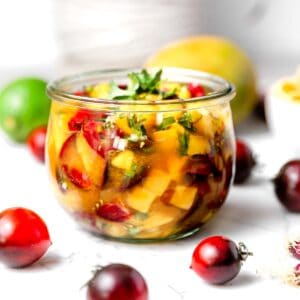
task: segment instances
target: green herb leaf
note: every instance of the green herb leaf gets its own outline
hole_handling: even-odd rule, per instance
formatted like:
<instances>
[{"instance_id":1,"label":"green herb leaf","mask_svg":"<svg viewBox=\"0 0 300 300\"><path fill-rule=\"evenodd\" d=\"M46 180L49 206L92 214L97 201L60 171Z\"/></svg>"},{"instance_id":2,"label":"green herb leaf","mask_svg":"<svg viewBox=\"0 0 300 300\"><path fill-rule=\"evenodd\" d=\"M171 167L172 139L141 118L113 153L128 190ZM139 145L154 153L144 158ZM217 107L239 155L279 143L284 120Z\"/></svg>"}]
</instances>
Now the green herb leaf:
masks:
<instances>
[{"instance_id":1,"label":"green herb leaf","mask_svg":"<svg viewBox=\"0 0 300 300\"><path fill-rule=\"evenodd\" d=\"M163 118L162 122L159 124L158 128L159 130L163 130L167 129L170 125L174 123L175 121L174 117L170 116L170 117Z\"/></svg>"},{"instance_id":2,"label":"green herb leaf","mask_svg":"<svg viewBox=\"0 0 300 300\"><path fill-rule=\"evenodd\" d=\"M160 96L161 94L162 99L173 99L178 98L177 94L177 90L175 87L175 89L167 91L160 91Z\"/></svg>"},{"instance_id":3,"label":"green herb leaf","mask_svg":"<svg viewBox=\"0 0 300 300\"><path fill-rule=\"evenodd\" d=\"M179 147L179 151L182 156L188 155L187 154L187 153L189 142L189 134L185 132L186 133L180 134L178 135Z\"/></svg>"},{"instance_id":4,"label":"green herb leaf","mask_svg":"<svg viewBox=\"0 0 300 300\"><path fill-rule=\"evenodd\" d=\"M192 118L191 114L187 112L186 112L179 118L178 123L188 130L194 132L195 130L194 126L193 128Z\"/></svg>"},{"instance_id":5,"label":"green herb leaf","mask_svg":"<svg viewBox=\"0 0 300 300\"><path fill-rule=\"evenodd\" d=\"M136 99L140 93L149 93L158 94L158 88L161 78L162 71L161 69L154 74L150 74L147 70L143 69L140 73L135 72L128 74L129 82L127 89L120 89L115 82L111 82L110 98L115 100Z\"/></svg>"},{"instance_id":6,"label":"green herb leaf","mask_svg":"<svg viewBox=\"0 0 300 300\"><path fill-rule=\"evenodd\" d=\"M133 114L135 115L129 116L127 118L128 124L130 128L132 128L137 135L137 136L141 137L142 136L146 136L146 131L144 125L141 123L145 120L138 120L138 119L137 115Z\"/></svg>"}]
</instances>

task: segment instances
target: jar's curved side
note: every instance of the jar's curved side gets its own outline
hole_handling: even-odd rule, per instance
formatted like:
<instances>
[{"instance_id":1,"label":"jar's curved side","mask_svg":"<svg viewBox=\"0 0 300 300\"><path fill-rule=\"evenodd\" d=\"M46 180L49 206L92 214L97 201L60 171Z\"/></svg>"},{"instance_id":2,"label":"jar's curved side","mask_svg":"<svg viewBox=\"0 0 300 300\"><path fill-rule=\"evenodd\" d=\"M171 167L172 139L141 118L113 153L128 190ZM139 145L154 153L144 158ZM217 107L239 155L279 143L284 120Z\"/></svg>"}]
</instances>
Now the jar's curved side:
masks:
<instances>
[{"instance_id":1,"label":"jar's curved side","mask_svg":"<svg viewBox=\"0 0 300 300\"><path fill-rule=\"evenodd\" d=\"M109 114L100 115L99 110L91 109L83 124L79 108L64 102L53 101L48 131L47 154L47 162L53 187L57 197L64 208L77 220L93 231L102 235L128 241L148 241L181 238L192 233L214 216L226 199L232 180L234 160L234 136L231 112L229 102L220 102L212 106L199 107L191 106L188 111L183 108L174 111L128 112L112 110ZM129 131L128 120L141 121L148 138L137 141L138 135ZM156 127L158 113L163 118L173 117L174 122L168 127L163 129ZM187 113L192 127L185 127L183 121ZM102 123L102 118L109 118L110 126L105 128Z\"/></svg>"}]
</instances>

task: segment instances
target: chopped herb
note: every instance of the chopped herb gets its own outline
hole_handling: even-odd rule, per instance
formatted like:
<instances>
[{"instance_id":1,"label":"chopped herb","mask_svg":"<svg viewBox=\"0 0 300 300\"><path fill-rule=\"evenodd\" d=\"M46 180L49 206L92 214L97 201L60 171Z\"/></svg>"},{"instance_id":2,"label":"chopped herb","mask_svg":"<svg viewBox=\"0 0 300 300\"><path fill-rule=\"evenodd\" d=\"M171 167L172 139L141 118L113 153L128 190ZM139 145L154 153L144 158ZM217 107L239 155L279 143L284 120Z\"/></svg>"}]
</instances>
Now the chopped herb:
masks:
<instances>
[{"instance_id":1,"label":"chopped herb","mask_svg":"<svg viewBox=\"0 0 300 300\"><path fill-rule=\"evenodd\" d=\"M187 112L186 112L179 118L178 123L180 124L185 128L190 131L194 132L195 130L194 126L193 128L192 118L191 114Z\"/></svg>"},{"instance_id":2,"label":"chopped herb","mask_svg":"<svg viewBox=\"0 0 300 300\"><path fill-rule=\"evenodd\" d=\"M129 127L133 129L139 140L140 137L146 136L146 130L143 124L141 123L145 120L144 119L138 120L138 118L136 114L135 114L131 116L126 117L128 118L127 119Z\"/></svg>"},{"instance_id":3,"label":"chopped herb","mask_svg":"<svg viewBox=\"0 0 300 300\"><path fill-rule=\"evenodd\" d=\"M142 71L137 73L133 72L128 75L130 81L126 89L121 89L115 82L111 82L110 98L116 100L137 99L138 95L142 93L150 93L157 94L159 93L158 88L159 83L161 79L162 69L158 70L154 75L150 74L147 70L143 69Z\"/></svg>"},{"instance_id":4,"label":"chopped herb","mask_svg":"<svg viewBox=\"0 0 300 300\"><path fill-rule=\"evenodd\" d=\"M188 146L189 142L189 137L188 133L184 132L186 133L180 134L178 135L179 147L180 147L179 150L180 154L183 156L187 155Z\"/></svg>"},{"instance_id":5,"label":"chopped herb","mask_svg":"<svg viewBox=\"0 0 300 300\"><path fill-rule=\"evenodd\" d=\"M125 172L125 177L126 177L130 179L135 177L136 176L138 167L136 163L134 162L133 162L130 168L130 169Z\"/></svg>"},{"instance_id":6,"label":"chopped herb","mask_svg":"<svg viewBox=\"0 0 300 300\"><path fill-rule=\"evenodd\" d=\"M163 118L162 122L159 124L158 128L159 130L163 130L167 129L170 125L174 123L175 121L174 117L170 116L170 117Z\"/></svg>"},{"instance_id":7,"label":"chopped herb","mask_svg":"<svg viewBox=\"0 0 300 300\"><path fill-rule=\"evenodd\" d=\"M178 98L177 95L177 90L175 87L173 90L165 91L161 91L160 94L163 100L164 99L171 99Z\"/></svg>"}]
</instances>

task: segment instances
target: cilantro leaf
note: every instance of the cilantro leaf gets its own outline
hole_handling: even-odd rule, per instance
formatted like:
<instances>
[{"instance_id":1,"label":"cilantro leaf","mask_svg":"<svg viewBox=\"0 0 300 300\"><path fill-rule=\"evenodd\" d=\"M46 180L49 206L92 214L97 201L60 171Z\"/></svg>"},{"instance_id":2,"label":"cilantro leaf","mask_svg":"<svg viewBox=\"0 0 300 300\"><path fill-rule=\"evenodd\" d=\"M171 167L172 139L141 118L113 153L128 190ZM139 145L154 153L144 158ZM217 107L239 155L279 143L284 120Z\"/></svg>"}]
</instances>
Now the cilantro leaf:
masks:
<instances>
[{"instance_id":1,"label":"cilantro leaf","mask_svg":"<svg viewBox=\"0 0 300 300\"><path fill-rule=\"evenodd\" d=\"M179 147L179 151L182 156L188 155L187 154L187 153L189 142L189 137L188 133L184 132L186 133L180 134L178 135Z\"/></svg>"},{"instance_id":2,"label":"cilantro leaf","mask_svg":"<svg viewBox=\"0 0 300 300\"><path fill-rule=\"evenodd\" d=\"M186 112L179 118L178 123L188 130L194 132L195 130L194 126L193 128L192 118L191 114L187 112Z\"/></svg>"},{"instance_id":3,"label":"cilantro leaf","mask_svg":"<svg viewBox=\"0 0 300 300\"><path fill-rule=\"evenodd\" d=\"M177 94L177 90L175 87L175 89L167 91L160 91L160 96L161 94L162 99L174 99L178 98Z\"/></svg>"},{"instance_id":4,"label":"cilantro leaf","mask_svg":"<svg viewBox=\"0 0 300 300\"><path fill-rule=\"evenodd\" d=\"M162 122L159 124L158 129L160 130L164 130L168 128L169 126L175 122L175 118L171 116L169 117L163 118Z\"/></svg>"},{"instance_id":5,"label":"cilantro leaf","mask_svg":"<svg viewBox=\"0 0 300 300\"><path fill-rule=\"evenodd\" d=\"M137 115L133 114L135 115L129 116L127 117L127 121L130 128L132 128L137 135L137 136L141 137L142 136L146 136L146 130L143 124L141 123L145 120L138 120Z\"/></svg>"},{"instance_id":6,"label":"cilantro leaf","mask_svg":"<svg viewBox=\"0 0 300 300\"><path fill-rule=\"evenodd\" d=\"M146 70L144 69L140 72L133 72L128 75L129 81L127 89L120 89L115 82L111 82L111 87L110 98L113 99L118 100L133 99L137 99L138 95L142 93L151 93L158 94L158 87L161 79L162 69L158 70L155 74L151 74Z\"/></svg>"}]
</instances>

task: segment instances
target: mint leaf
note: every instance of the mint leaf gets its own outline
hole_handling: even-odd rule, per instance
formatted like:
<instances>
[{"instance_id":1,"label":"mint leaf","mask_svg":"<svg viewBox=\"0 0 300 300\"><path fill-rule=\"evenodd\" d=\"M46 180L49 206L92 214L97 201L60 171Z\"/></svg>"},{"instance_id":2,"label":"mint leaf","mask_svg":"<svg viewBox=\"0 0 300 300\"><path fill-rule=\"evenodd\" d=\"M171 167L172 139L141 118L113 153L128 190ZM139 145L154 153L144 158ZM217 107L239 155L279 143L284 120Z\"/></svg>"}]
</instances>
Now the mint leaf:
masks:
<instances>
[{"instance_id":1,"label":"mint leaf","mask_svg":"<svg viewBox=\"0 0 300 300\"><path fill-rule=\"evenodd\" d=\"M188 155L187 154L188 147L189 141L189 137L188 133L182 133L184 134L180 134L178 135L179 147L179 151L182 156Z\"/></svg>"},{"instance_id":2,"label":"mint leaf","mask_svg":"<svg viewBox=\"0 0 300 300\"><path fill-rule=\"evenodd\" d=\"M188 130L194 132L195 130L194 126L193 128L192 118L191 114L187 112L186 112L179 118L178 123Z\"/></svg>"},{"instance_id":3,"label":"mint leaf","mask_svg":"<svg viewBox=\"0 0 300 300\"><path fill-rule=\"evenodd\" d=\"M163 118L162 122L159 124L158 129L160 130L164 130L168 128L169 126L175 122L175 118L171 116L169 117Z\"/></svg>"},{"instance_id":4,"label":"mint leaf","mask_svg":"<svg viewBox=\"0 0 300 300\"><path fill-rule=\"evenodd\" d=\"M158 89L161 78L162 71L161 69L154 74L150 74L147 70L144 69L140 72L135 72L128 74L129 81L127 89L123 89L119 88L115 82L111 82L110 98L116 100L137 99L138 95L142 93L147 93L158 94Z\"/></svg>"}]
</instances>

